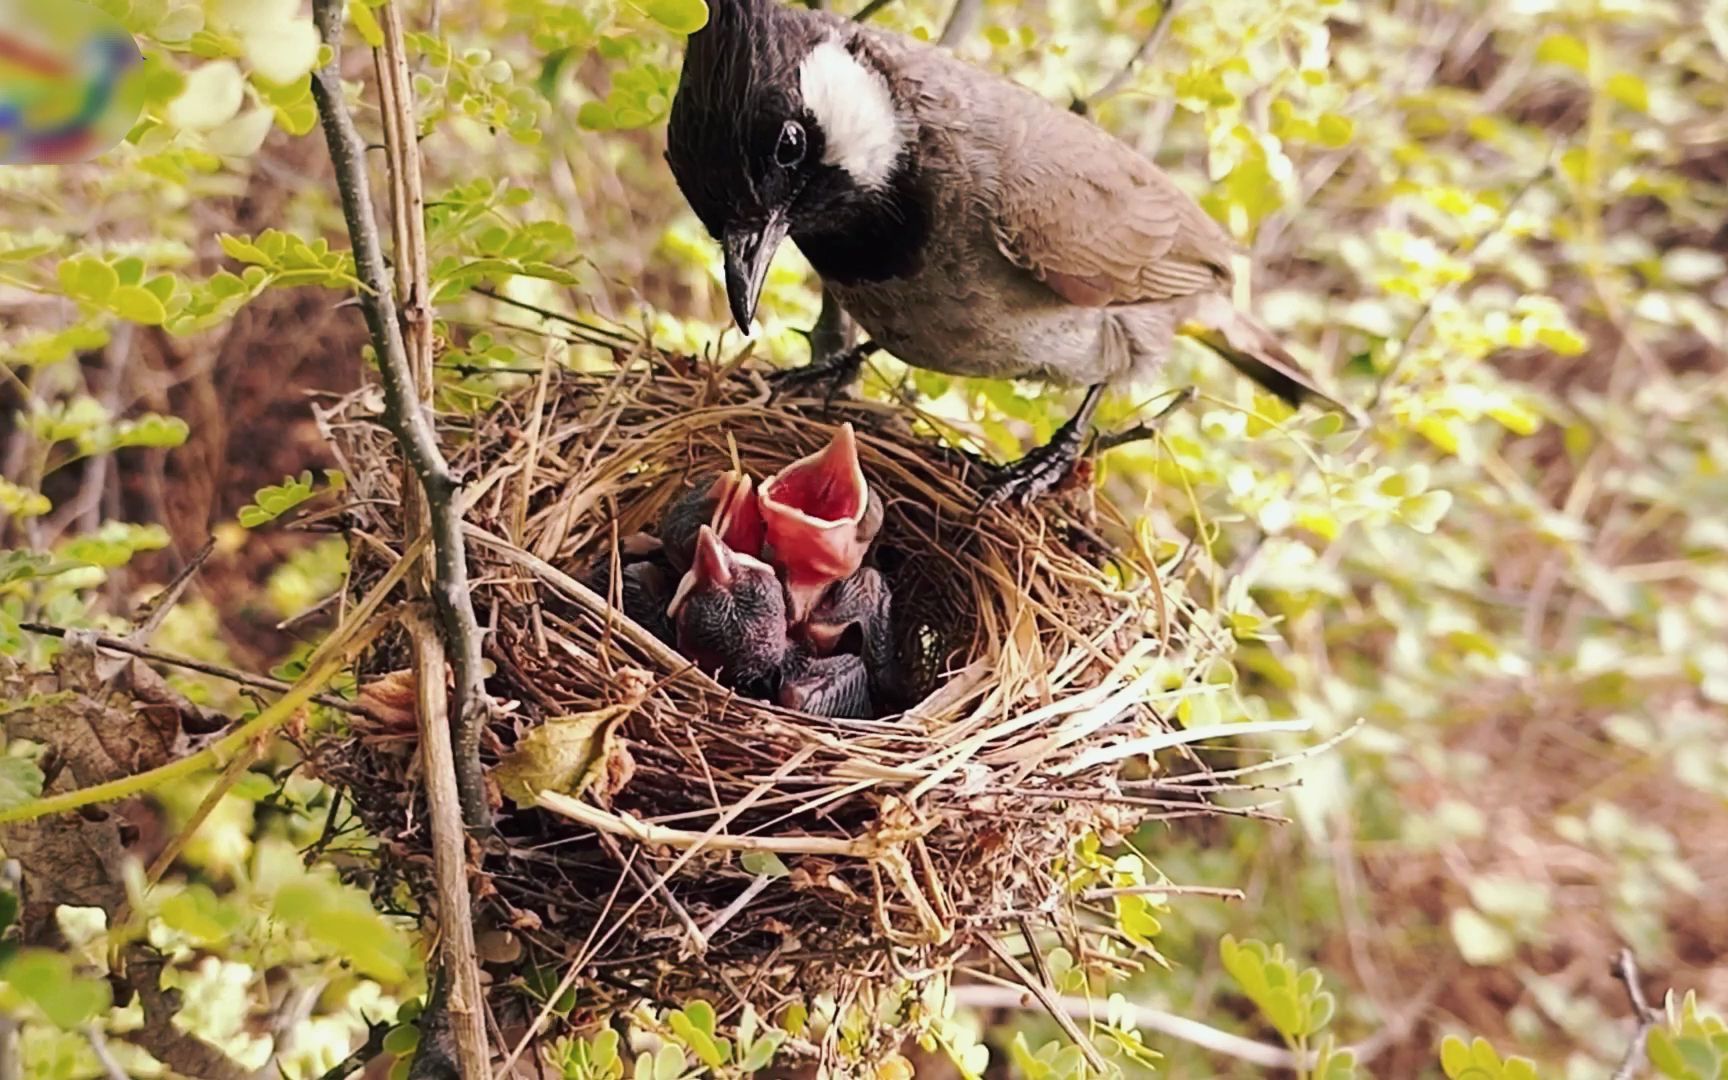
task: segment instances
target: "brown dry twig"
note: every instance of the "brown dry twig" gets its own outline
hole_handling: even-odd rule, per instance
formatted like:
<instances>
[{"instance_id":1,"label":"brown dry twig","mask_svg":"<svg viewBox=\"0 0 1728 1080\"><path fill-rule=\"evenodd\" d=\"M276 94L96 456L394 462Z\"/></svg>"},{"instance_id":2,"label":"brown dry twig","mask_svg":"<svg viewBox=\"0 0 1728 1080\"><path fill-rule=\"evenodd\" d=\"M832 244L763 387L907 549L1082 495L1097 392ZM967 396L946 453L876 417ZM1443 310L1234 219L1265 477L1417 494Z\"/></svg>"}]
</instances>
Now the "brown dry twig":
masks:
<instances>
[{"instance_id":1,"label":"brown dry twig","mask_svg":"<svg viewBox=\"0 0 1728 1080\"><path fill-rule=\"evenodd\" d=\"M1635 1034L1621 1062L1612 1076L1612 1080L1635 1080L1645 1059L1645 1048L1649 1032L1662 1016L1661 1011L1649 1005L1644 993L1635 956L1629 948L1622 948L1614 966L1614 973L1624 986L1636 1020Z\"/></svg>"},{"instance_id":2,"label":"brown dry twig","mask_svg":"<svg viewBox=\"0 0 1728 1080\"><path fill-rule=\"evenodd\" d=\"M94 645L152 662L185 669L257 689L284 692L292 690L292 684L269 677L256 675L212 663L179 656L140 646L126 639L100 633L88 633L88 638ZM359 703L327 694L317 694L310 699L325 706L347 712L364 714L367 710ZM26 632L64 639L70 631L65 628L36 622L24 621L17 625Z\"/></svg>"}]
</instances>

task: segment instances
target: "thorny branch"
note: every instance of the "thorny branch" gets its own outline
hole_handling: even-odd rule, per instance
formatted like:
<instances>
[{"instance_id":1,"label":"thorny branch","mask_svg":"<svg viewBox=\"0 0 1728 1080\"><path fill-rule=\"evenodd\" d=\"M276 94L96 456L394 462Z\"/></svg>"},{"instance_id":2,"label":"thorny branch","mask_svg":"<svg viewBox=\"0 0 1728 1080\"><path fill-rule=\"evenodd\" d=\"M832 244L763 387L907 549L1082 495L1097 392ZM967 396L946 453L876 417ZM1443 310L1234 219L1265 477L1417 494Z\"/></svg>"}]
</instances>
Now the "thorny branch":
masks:
<instances>
[{"instance_id":1,"label":"thorny branch","mask_svg":"<svg viewBox=\"0 0 1728 1080\"><path fill-rule=\"evenodd\" d=\"M459 486L440 449L429 411L421 402L398 314L392 281L385 264L364 158L365 144L355 126L344 97L339 70L340 42L344 18L344 0L314 0L314 15L322 38L332 51L330 63L316 72L311 83L335 171L358 276L366 287L358 298L377 354L386 404L382 421L397 440L424 493L434 547L432 600L455 680L450 705L451 728L463 820L470 829L486 829L491 823L479 758L479 741L488 710L481 655L482 637L469 592Z\"/></svg>"}]
</instances>

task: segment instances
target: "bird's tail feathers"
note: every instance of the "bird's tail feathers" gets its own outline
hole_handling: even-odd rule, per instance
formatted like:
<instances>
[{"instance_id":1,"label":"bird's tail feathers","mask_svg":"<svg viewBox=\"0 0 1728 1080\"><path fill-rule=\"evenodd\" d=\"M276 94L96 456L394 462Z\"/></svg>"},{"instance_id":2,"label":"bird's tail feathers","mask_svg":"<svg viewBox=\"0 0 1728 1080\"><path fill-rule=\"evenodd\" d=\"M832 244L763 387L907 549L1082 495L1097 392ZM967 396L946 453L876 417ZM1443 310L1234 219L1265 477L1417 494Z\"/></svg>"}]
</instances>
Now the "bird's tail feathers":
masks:
<instances>
[{"instance_id":1,"label":"bird's tail feathers","mask_svg":"<svg viewBox=\"0 0 1728 1080\"><path fill-rule=\"evenodd\" d=\"M1319 386L1271 330L1219 293L1202 297L1191 321L1182 327L1183 333L1218 353L1239 371L1275 395L1293 406L1311 402L1341 413L1359 424L1365 423L1365 417L1358 408L1345 402Z\"/></svg>"}]
</instances>

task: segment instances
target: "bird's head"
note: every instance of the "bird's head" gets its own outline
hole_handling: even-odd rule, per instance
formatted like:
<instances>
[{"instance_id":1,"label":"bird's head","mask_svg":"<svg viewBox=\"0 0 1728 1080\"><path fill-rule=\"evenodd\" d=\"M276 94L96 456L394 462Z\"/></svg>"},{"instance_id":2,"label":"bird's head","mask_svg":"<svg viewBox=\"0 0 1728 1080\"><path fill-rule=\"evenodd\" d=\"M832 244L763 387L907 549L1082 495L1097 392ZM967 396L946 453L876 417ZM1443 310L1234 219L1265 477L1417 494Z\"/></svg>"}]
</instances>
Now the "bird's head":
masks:
<instances>
[{"instance_id":1,"label":"bird's head","mask_svg":"<svg viewBox=\"0 0 1728 1080\"><path fill-rule=\"evenodd\" d=\"M857 572L883 520L881 505L864 478L852 425L844 424L826 447L787 466L762 484L759 505L771 560L781 569L786 585L791 623L801 623L828 586Z\"/></svg>"},{"instance_id":2,"label":"bird's head","mask_svg":"<svg viewBox=\"0 0 1728 1080\"><path fill-rule=\"evenodd\" d=\"M731 549L709 525L702 525L698 534L693 562L678 587L667 611L676 629L678 648L705 670L725 678L736 687L774 674L788 647L785 593L772 567L751 556Z\"/></svg>"},{"instance_id":3,"label":"bird's head","mask_svg":"<svg viewBox=\"0 0 1728 1080\"><path fill-rule=\"evenodd\" d=\"M863 34L788 10L772 0L715 0L709 23L689 39L680 85L670 114L667 159L682 192L709 233L722 244L729 304L739 327L748 333L772 256L787 236L842 227L845 218L879 199L903 164L911 141L910 120L898 103L881 60Z\"/></svg>"}]
</instances>

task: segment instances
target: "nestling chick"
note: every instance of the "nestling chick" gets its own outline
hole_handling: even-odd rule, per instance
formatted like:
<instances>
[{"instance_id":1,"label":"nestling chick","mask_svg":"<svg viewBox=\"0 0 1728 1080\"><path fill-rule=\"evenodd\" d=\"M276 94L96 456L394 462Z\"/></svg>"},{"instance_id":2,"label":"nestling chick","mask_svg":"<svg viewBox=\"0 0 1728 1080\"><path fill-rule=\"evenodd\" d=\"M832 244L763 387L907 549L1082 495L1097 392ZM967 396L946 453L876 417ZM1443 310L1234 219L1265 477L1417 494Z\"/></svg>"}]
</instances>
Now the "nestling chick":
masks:
<instances>
[{"instance_id":1,"label":"nestling chick","mask_svg":"<svg viewBox=\"0 0 1728 1080\"><path fill-rule=\"evenodd\" d=\"M855 655L861 658L872 700L879 708L895 707L903 695L893 640L890 590L882 574L872 567L863 567L847 578L829 586L804 621L793 628L796 642L815 656Z\"/></svg>"},{"instance_id":2,"label":"nestling chick","mask_svg":"<svg viewBox=\"0 0 1728 1080\"><path fill-rule=\"evenodd\" d=\"M734 470L701 476L669 504L662 516L660 534L666 558L680 574L691 567L699 527L709 525L733 549L753 556L759 554L763 539L763 531L753 479Z\"/></svg>"},{"instance_id":3,"label":"nestling chick","mask_svg":"<svg viewBox=\"0 0 1728 1080\"><path fill-rule=\"evenodd\" d=\"M674 625L677 649L708 673L739 691L761 697L770 697L789 649L785 593L772 568L754 557L731 549L706 523L699 528L691 567L681 580L667 611Z\"/></svg>"},{"instance_id":4,"label":"nestling chick","mask_svg":"<svg viewBox=\"0 0 1728 1080\"><path fill-rule=\"evenodd\" d=\"M782 706L825 717L866 719L874 718L875 712L869 688L869 679L862 657L851 654L815 657L794 649L784 669L776 700Z\"/></svg>"},{"instance_id":5,"label":"nestling chick","mask_svg":"<svg viewBox=\"0 0 1728 1080\"><path fill-rule=\"evenodd\" d=\"M762 484L759 502L769 559L781 570L786 584L789 615L794 624L802 622L819 597L830 585L855 573L882 524L883 508L868 486L859 461L855 434L850 424L845 424L825 448L792 463Z\"/></svg>"},{"instance_id":6,"label":"nestling chick","mask_svg":"<svg viewBox=\"0 0 1728 1080\"><path fill-rule=\"evenodd\" d=\"M843 307L878 345L914 366L958 375L1035 379L1087 388L1081 408L1056 436L994 481L991 499L1032 498L1061 480L1080 452L1103 389L1142 381L1159 372L1178 327L1194 319L1211 328L1204 340L1244 373L1291 403L1314 399L1346 410L1317 387L1270 332L1229 301L1235 246L1228 234L1151 161L1088 120L929 45L799 5L765 0L711 0L709 23L691 37L670 119L667 159L686 200L723 250L729 301L738 325L748 331L773 253L789 235ZM855 350L837 374L850 378L864 355Z\"/></svg>"}]
</instances>

